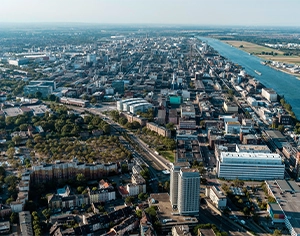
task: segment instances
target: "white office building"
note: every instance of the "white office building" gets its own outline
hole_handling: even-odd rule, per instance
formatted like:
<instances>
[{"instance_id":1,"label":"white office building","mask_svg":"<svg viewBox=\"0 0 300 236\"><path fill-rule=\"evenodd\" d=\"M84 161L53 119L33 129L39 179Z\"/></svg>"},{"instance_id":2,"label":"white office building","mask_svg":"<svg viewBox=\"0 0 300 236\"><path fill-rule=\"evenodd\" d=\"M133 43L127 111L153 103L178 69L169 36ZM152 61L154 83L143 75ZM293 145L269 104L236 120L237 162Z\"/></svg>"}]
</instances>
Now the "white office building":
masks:
<instances>
[{"instance_id":1,"label":"white office building","mask_svg":"<svg viewBox=\"0 0 300 236\"><path fill-rule=\"evenodd\" d=\"M127 104L133 102L142 101L145 99L141 98L128 98L130 99L126 99L118 101L117 102L117 110L119 111L123 111L125 106L126 106L126 111L130 111L128 110L127 109Z\"/></svg>"},{"instance_id":2,"label":"white office building","mask_svg":"<svg viewBox=\"0 0 300 236\"><path fill-rule=\"evenodd\" d=\"M285 166L282 162L280 154L270 153L251 153L245 152L241 153L229 152L221 152L220 156L217 162L217 173L219 178L232 179L240 178L238 179L259 180L284 179Z\"/></svg>"},{"instance_id":3,"label":"white office building","mask_svg":"<svg viewBox=\"0 0 300 236\"><path fill-rule=\"evenodd\" d=\"M135 114L138 112L147 112L147 110L153 108L153 105L147 102L145 103L140 103L132 105L129 106L130 110L130 113Z\"/></svg>"},{"instance_id":4,"label":"white office building","mask_svg":"<svg viewBox=\"0 0 300 236\"><path fill-rule=\"evenodd\" d=\"M133 105L143 103L147 103L147 101L142 99L140 100L132 101L124 103L123 104L123 111L126 112L130 112L130 106Z\"/></svg>"}]
</instances>

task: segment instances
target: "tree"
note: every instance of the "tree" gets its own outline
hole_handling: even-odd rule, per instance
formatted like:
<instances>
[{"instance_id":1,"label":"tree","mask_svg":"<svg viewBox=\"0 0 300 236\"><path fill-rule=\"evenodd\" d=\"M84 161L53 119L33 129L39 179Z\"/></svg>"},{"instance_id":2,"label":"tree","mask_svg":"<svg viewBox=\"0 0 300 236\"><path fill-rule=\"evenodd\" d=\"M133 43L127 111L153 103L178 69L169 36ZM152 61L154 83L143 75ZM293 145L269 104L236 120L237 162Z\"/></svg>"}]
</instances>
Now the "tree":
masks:
<instances>
[{"instance_id":1,"label":"tree","mask_svg":"<svg viewBox=\"0 0 300 236\"><path fill-rule=\"evenodd\" d=\"M22 138L18 135L17 135L13 137L12 140L15 144L15 145L19 145L22 140Z\"/></svg>"},{"instance_id":2,"label":"tree","mask_svg":"<svg viewBox=\"0 0 300 236\"><path fill-rule=\"evenodd\" d=\"M49 220L51 214L51 210L48 208L47 208L43 210L42 213L44 215L47 220Z\"/></svg>"},{"instance_id":3,"label":"tree","mask_svg":"<svg viewBox=\"0 0 300 236\"><path fill-rule=\"evenodd\" d=\"M134 198L130 196L129 196L125 198L125 203L128 204L132 203L134 200Z\"/></svg>"},{"instance_id":4,"label":"tree","mask_svg":"<svg viewBox=\"0 0 300 236\"><path fill-rule=\"evenodd\" d=\"M76 180L79 186L80 185L85 185L86 181L86 179L84 175L85 174L80 173L76 175Z\"/></svg>"},{"instance_id":5,"label":"tree","mask_svg":"<svg viewBox=\"0 0 300 236\"><path fill-rule=\"evenodd\" d=\"M114 110L110 112L110 116L112 117L114 121L118 121L120 117L119 112L116 110Z\"/></svg>"},{"instance_id":6,"label":"tree","mask_svg":"<svg viewBox=\"0 0 300 236\"><path fill-rule=\"evenodd\" d=\"M124 117L121 117L119 120L119 124L123 125L123 126L127 124L128 120Z\"/></svg>"},{"instance_id":7,"label":"tree","mask_svg":"<svg viewBox=\"0 0 300 236\"><path fill-rule=\"evenodd\" d=\"M27 131L28 128L28 124L21 124L19 127L21 131Z\"/></svg>"},{"instance_id":8,"label":"tree","mask_svg":"<svg viewBox=\"0 0 300 236\"><path fill-rule=\"evenodd\" d=\"M38 91L35 93L35 97L39 99L41 99L43 95L40 91Z\"/></svg>"},{"instance_id":9,"label":"tree","mask_svg":"<svg viewBox=\"0 0 300 236\"><path fill-rule=\"evenodd\" d=\"M8 175L10 176L5 177L4 182L10 186L16 186L16 183L18 178L17 177L13 175Z\"/></svg>"},{"instance_id":10,"label":"tree","mask_svg":"<svg viewBox=\"0 0 300 236\"><path fill-rule=\"evenodd\" d=\"M234 185L234 186L239 187L243 187L244 185L244 181L240 180L237 178L233 181Z\"/></svg>"},{"instance_id":11,"label":"tree","mask_svg":"<svg viewBox=\"0 0 300 236\"><path fill-rule=\"evenodd\" d=\"M107 124L103 126L103 131L107 134L111 133L110 132L110 126L111 125Z\"/></svg>"},{"instance_id":12,"label":"tree","mask_svg":"<svg viewBox=\"0 0 300 236\"><path fill-rule=\"evenodd\" d=\"M97 101L96 97L92 97L90 101L92 104L96 104L97 102Z\"/></svg>"},{"instance_id":13,"label":"tree","mask_svg":"<svg viewBox=\"0 0 300 236\"><path fill-rule=\"evenodd\" d=\"M145 210L147 214L148 213L152 218L156 217L156 213L157 215L155 206L152 206L150 207Z\"/></svg>"},{"instance_id":14,"label":"tree","mask_svg":"<svg viewBox=\"0 0 300 236\"><path fill-rule=\"evenodd\" d=\"M166 128L170 130L174 130L174 125L171 121L170 123L166 124Z\"/></svg>"},{"instance_id":15,"label":"tree","mask_svg":"<svg viewBox=\"0 0 300 236\"><path fill-rule=\"evenodd\" d=\"M142 201L146 200L148 198L148 194L146 193L141 193L138 195L138 199Z\"/></svg>"},{"instance_id":16,"label":"tree","mask_svg":"<svg viewBox=\"0 0 300 236\"><path fill-rule=\"evenodd\" d=\"M6 153L9 159L10 158L11 160L11 157L12 159L15 153L15 148L14 147L10 147L6 152Z\"/></svg>"},{"instance_id":17,"label":"tree","mask_svg":"<svg viewBox=\"0 0 300 236\"><path fill-rule=\"evenodd\" d=\"M276 229L275 229L273 233L274 236L281 236L282 234L280 230Z\"/></svg>"},{"instance_id":18,"label":"tree","mask_svg":"<svg viewBox=\"0 0 300 236\"><path fill-rule=\"evenodd\" d=\"M128 167L128 165L126 164L122 164L121 169L122 173L128 173L129 172Z\"/></svg>"},{"instance_id":19,"label":"tree","mask_svg":"<svg viewBox=\"0 0 300 236\"><path fill-rule=\"evenodd\" d=\"M278 127L278 131L283 132L284 132L284 125L279 125Z\"/></svg>"},{"instance_id":20,"label":"tree","mask_svg":"<svg viewBox=\"0 0 300 236\"><path fill-rule=\"evenodd\" d=\"M81 186L79 186L77 187L77 191L80 195L85 189L85 187Z\"/></svg>"},{"instance_id":21,"label":"tree","mask_svg":"<svg viewBox=\"0 0 300 236\"><path fill-rule=\"evenodd\" d=\"M18 215L16 212L12 212L10 216L10 222L13 224L18 223L19 216Z\"/></svg>"},{"instance_id":22,"label":"tree","mask_svg":"<svg viewBox=\"0 0 300 236\"><path fill-rule=\"evenodd\" d=\"M140 210L136 210L136 214L138 218L142 218L142 211Z\"/></svg>"},{"instance_id":23,"label":"tree","mask_svg":"<svg viewBox=\"0 0 300 236\"><path fill-rule=\"evenodd\" d=\"M57 98L54 94L50 94L48 97L49 100L52 101L56 101L56 97Z\"/></svg>"}]
</instances>

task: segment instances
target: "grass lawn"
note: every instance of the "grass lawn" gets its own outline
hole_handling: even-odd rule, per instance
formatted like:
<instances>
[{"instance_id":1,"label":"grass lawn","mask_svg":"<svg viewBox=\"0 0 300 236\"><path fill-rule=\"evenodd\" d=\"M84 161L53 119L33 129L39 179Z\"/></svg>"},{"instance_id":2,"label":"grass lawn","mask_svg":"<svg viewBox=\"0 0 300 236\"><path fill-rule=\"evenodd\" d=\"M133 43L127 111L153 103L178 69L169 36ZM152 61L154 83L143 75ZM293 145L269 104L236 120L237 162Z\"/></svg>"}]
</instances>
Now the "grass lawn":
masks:
<instances>
[{"instance_id":1,"label":"grass lawn","mask_svg":"<svg viewBox=\"0 0 300 236\"><path fill-rule=\"evenodd\" d=\"M160 155L161 155L172 163L174 163L175 155L173 152L174 151L159 151Z\"/></svg>"}]
</instances>

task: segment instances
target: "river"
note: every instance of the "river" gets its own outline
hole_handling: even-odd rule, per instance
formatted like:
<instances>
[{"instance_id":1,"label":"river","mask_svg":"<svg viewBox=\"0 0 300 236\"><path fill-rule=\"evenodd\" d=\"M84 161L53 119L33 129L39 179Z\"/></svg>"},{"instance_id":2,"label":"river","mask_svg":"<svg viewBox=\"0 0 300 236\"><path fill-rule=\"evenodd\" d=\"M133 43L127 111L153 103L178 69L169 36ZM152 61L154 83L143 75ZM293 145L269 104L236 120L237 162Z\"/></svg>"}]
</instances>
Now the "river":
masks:
<instances>
[{"instance_id":1,"label":"river","mask_svg":"<svg viewBox=\"0 0 300 236\"><path fill-rule=\"evenodd\" d=\"M284 95L286 100L292 107L293 111L298 119L300 118L300 91L297 89L300 88L300 80L293 76L277 70L270 67L269 66L265 66L260 63L262 60L256 56L250 55L248 53L231 46L219 40L213 39L212 38L198 37L201 40L206 42L223 56L235 63L240 65L245 68L246 73L253 76L263 84L267 87L272 88L280 95ZM260 76L253 71L256 70L262 73Z\"/></svg>"}]
</instances>

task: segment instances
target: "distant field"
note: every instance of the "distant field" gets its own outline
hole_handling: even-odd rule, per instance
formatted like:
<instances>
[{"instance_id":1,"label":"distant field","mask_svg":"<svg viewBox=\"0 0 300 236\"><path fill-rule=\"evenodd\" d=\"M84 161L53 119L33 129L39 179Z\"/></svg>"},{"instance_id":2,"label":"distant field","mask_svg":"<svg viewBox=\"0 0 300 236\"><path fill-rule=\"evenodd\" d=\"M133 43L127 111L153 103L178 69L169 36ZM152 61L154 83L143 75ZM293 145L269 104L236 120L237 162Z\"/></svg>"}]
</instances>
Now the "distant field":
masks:
<instances>
[{"instance_id":1,"label":"distant field","mask_svg":"<svg viewBox=\"0 0 300 236\"><path fill-rule=\"evenodd\" d=\"M254 54L259 57L265 60L268 60L281 62L291 64L296 64L300 65L300 57L298 56L284 56L282 51L281 51L266 47L256 44L244 41L243 41L224 40L223 42L233 46L249 53ZM263 55L260 53L265 52L273 52L278 54L277 56L267 55ZM243 45L243 47L239 46Z\"/></svg>"},{"instance_id":2,"label":"distant field","mask_svg":"<svg viewBox=\"0 0 300 236\"><path fill-rule=\"evenodd\" d=\"M296 64L300 65L300 57L298 56L280 56L282 55L277 56L263 55L259 55L259 57L264 59L267 60L283 62L285 63Z\"/></svg>"},{"instance_id":3,"label":"distant field","mask_svg":"<svg viewBox=\"0 0 300 236\"><path fill-rule=\"evenodd\" d=\"M263 52L271 52L278 53L278 55L283 55L283 52L273 49L256 44L244 41L238 41L226 40L222 42L224 42L247 52L254 54L260 54ZM243 46L241 49L240 46L243 45Z\"/></svg>"}]
</instances>

